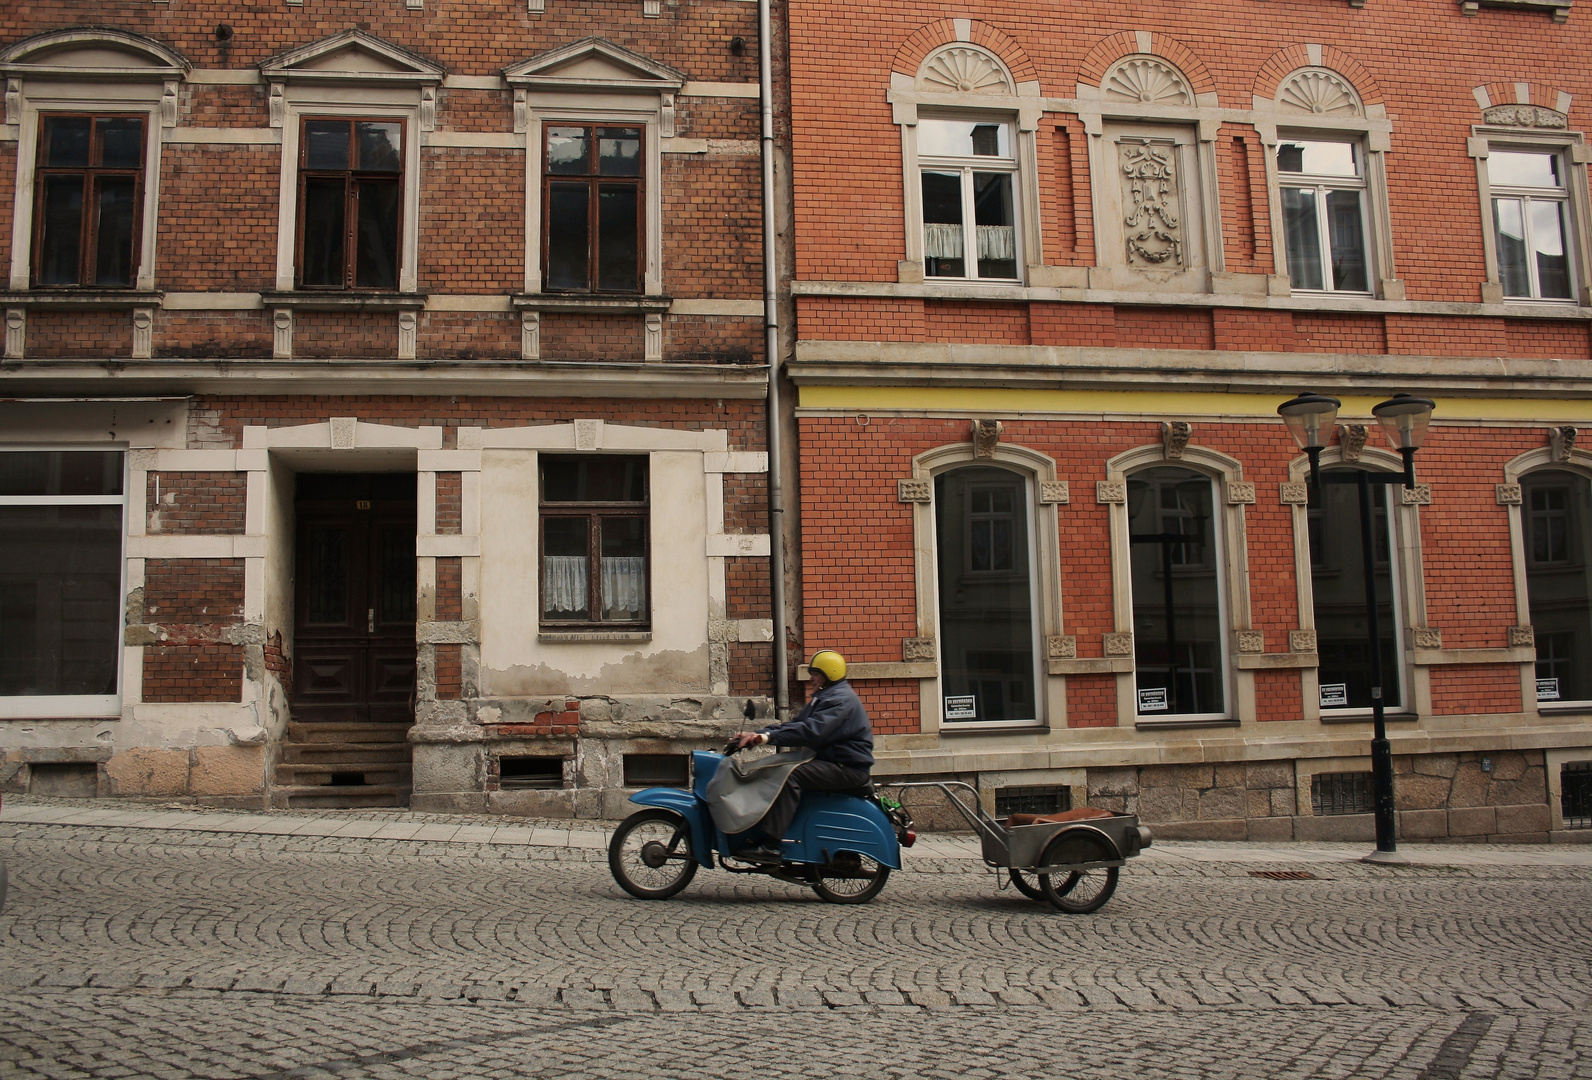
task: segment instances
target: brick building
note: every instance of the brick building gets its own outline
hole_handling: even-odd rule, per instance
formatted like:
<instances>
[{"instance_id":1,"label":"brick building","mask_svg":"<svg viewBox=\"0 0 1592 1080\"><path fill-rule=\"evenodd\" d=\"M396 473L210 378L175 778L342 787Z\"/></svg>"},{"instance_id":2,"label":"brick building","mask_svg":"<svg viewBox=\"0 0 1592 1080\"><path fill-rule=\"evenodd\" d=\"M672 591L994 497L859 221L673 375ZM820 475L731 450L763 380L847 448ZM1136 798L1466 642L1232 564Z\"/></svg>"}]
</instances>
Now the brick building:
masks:
<instances>
[{"instance_id":1,"label":"brick building","mask_svg":"<svg viewBox=\"0 0 1592 1080\"><path fill-rule=\"evenodd\" d=\"M1321 506L1276 407L1304 388L1345 402L1323 466L1398 469L1369 408L1400 390L1437 400L1416 488L1379 487L1373 548L1402 836L1409 838L1585 838L1592 773L1592 460L1574 432L1592 416L1592 221L1584 131L1592 125L1586 12L1535 0L1205 2L1132 8L1082 2L888 5L792 0L790 14L797 339L789 373L798 387L804 640L846 650L881 739L880 773L959 777L977 785L992 808L1091 803L1136 809L1168 836L1263 839L1369 837L1370 667L1356 505L1340 487Z\"/></svg>"},{"instance_id":2,"label":"brick building","mask_svg":"<svg viewBox=\"0 0 1592 1080\"><path fill-rule=\"evenodd\" d=\"M0 383L0 781L9 790L192 797L247 806L393 804L515 812L616 813L625 787L675 779L689 751L736 729L747 696L768 714L772 679L758 5L738 0L635 0L603 5L435 0L283 0L253 5L122 0L94 7L49 0L0 11L0 258L5 335Z\"/></svg>"}]
</instances>

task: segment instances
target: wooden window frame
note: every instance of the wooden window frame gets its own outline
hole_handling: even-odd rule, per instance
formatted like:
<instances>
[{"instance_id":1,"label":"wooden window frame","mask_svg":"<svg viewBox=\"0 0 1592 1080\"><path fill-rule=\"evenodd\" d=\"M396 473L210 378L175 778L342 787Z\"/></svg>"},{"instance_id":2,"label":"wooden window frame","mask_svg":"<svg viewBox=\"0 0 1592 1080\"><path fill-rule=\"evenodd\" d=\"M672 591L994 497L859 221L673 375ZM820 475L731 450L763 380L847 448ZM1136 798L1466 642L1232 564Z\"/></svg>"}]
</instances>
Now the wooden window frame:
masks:
<instances>
[{"instance_id":1,"label":"wooden window frame","mask_svg":"<svg viewBox=\"0 0 1592 1080\"><path fill-rule=\"evenodd\" d=\"M298 290L320 292L353 291L401 292L403 270L406 197L406 166L410 133L408 119L402 116L350 115L303 113L298 116L299 141L296 166L297 193L294 253L294 287ZM343 177L345 185L345 226L342 283L337 285L310 285L303 281L303 253L306 207L306 183L310 178ZM374 172L352 168L344 170L310 169L307 164L309 141L305 134L308 124L315 122L345 122L349 124L351 166L357 149L357 124L362 123L399 124L399 168L391 172ZM390 287L362 286L356 284L358 269L357 261L359 208L359 181L363 178L374 180L392 180L397 186L397 208L395 262L393 268L394 285Z\"/></svg>"},{"instance_id":2,"label":"wooden window frame","mask_svg":"<svg viewBox=\"0 0 1592 1080\"><path fill-rule=\"evenodd\" d=\"M647 124L638 122L546 120L541 128L541 222L540 251L542 286L544 292L577 295L599 294L631 295L644 293L646 273L646 240L648 227L647 180ZM586 183L588 208L587 267L588 288L583 289L560 289L549 286L551 214L551 184L556 183ZM599 288L598 256L600 245L598 194L601 184L634 185L636 204L636 276L634 288L621 290ZM594 133L603 128L620 128L637 131L640 142L638 154L640 173L637 177L606 176L597 172L552 174L548 166L548 146L552 128L579 128L593 134L588 135L588 168L597 168L592 160L598 151L598 139Z\"/></svg>"},{"instance_id":3,"label":"wooden window frame","mask_svg":"<svg viewBox=\"0 0 1592 1080\"><path fill-rule=\"evenodd\" d=\"M602 455L546 454L538 464L538 483L539 495L537 527L539 627L545 633L571 632L650 631L653 608L651 587L653 582L651 562L651 464L649 455L622 455L644 463L646 479L645 498L639 502L609 501L551 502L547 499L544 466L548 460L575 459ZM638 620L606 620L601 618L601 555L599 518L640 518L644 523L644 571L647 594L646 616ZM599 617L583 619L548 619L546 609L545 522L550 519L585 519L587 526L587 612Z\"/></svg>"},{"instance_id":4,"label":"wooden window frame","mask_svg":"<svg viewBox=\"0 0 1592 1080\"><path fill-rule=\"evenodd\" d=\"M105 111L53 111L40 113L33 185L33 229L30 274L32 287L42 289L136 289L141 265L144 211L144 176L149 156L150 115L146 112ZM69 284L44 284L39 282L45 226L44 201L48 176L81 175L84 184L83 217L78 243L78 282ZM133 280L124 285L101 285L92 280L99 225L98 200L90 198L97 182L103 176L132 177L134 182L132 236L130 264ZM92 163L101 148L97 133L97 120L117 118L139 119L143 125L139 161L134 168L106 168ZM49 166L42 164L47 158L45 142L51 121L84 116L90 121L90 166Z\"/></svg>"}]
</instances>

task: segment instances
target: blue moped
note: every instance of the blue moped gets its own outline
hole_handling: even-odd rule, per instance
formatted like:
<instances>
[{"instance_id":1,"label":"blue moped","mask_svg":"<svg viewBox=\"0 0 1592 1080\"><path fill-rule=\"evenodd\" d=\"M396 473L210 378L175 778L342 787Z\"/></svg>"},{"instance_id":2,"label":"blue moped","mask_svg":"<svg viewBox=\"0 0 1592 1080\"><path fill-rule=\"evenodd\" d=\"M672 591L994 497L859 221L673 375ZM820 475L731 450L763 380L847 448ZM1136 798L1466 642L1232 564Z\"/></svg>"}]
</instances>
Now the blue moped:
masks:
<instances>
[{"instance_id":1,"label":"blue moped","mask_svg":"<svg viewBox=\"0 0 1592 1080\"><path fill-rule=\"evenodd\" d=\"M879 894L893 869L900 869L900 847L916 840L908 814L897 805L883 803L869 790L853 794L806 792L783 842L781 862L750 862L730 854L751 844L748 834L725 835L715 825L706 800L706 788L726 755L698 750L692 754L693 789L650 788L631 796L631 801L646 807L622 821L609 844L609 865L616 882L629 894L642 899L665 899L676 895L692 881L699 867L718 867L733 873L762 874L815 891L826 902L848 904L866 903Z\"/></svg>"}]
</instances>

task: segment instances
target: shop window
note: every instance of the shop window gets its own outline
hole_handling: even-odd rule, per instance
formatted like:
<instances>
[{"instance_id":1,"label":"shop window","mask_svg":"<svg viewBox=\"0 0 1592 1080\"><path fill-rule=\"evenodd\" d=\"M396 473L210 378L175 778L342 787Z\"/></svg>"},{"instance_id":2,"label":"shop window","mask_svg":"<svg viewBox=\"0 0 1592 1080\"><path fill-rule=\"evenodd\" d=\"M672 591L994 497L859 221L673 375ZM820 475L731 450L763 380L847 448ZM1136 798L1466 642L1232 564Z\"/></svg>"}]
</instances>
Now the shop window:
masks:
<instances>
[{"instance_id":1,"label":"shop window","mask_svg":"<svg viewBox=\"0 0 1592 1080\"><path fill-rule=\"evenodd\" d=\"M40 117L35 189L33 272L35 286L133 287L137 275L147 115L79 115L47 114Z\"/></svg>"},{"instance_id":2,"label":"shop window","mask_svg":"<svg viewBox=\"0 0 1592 1080\"><path fill-rule=\"evenodd\" d=\"M544 186L544 280L547 291L594 292L637 292L641 289L643 194L643 127L551 125L545 127Z\"/></svg>"},{"instance_id":3,"label":"shop window","mask_svg":"<svg viewBox=\"0 0 1592 1080\"><path fill-rule=\"evenodd\" d=\"M1538 700L1543 704L1592 700L1592 560L1588 556L1589 525L1592 521L1592 478L1564 470L1549 469L1528 473L1521 478L1523 536L1529 609L1537 647L1536 675Z\"/></svg>"},{"instance_id":4,"label":"shop window","mask_svg":"<svg viewBox=\"0 0 1592 1080\"><path fill-rule=\"evenodd\" d=\"M33 699L54 699L46 706L54 715L94 715L119 711L118 686L122 618L123 454L115 451L0 450L0 715L39 715L28 711Z\"/></svg>"},{"instance_id":5,"label":"shop window","mask_svg":"<svg viewBox=\"0 0 1592 1080\"><path fill-rule=\"evenodd\" d=\"M645 457L592 455L580 456L543 455L541 465L542 624L549 629L645 629L650 619L648 462Z\"/></svg>"},{"instance_id":6,"label":"shop window","mask_svg":"<svg viewBox=\"0 0 1592 1080\"><path fill-rule=\"evenodd\" d=\"M1311 489L1308 512L1311 576L1319 665L1320 703L1322 711L1368 709L1372 707L1373 666L1368 637L1358 486L1334 484ZM1396 549L1387 511L1390 485L1372 485L1374 580L1385 708L1392 710L1402 706L1402 615L1397 599Z\"/></svg>"},{"instance_id":7,"label":"shop window","mask_svg":"<svg viewBox=\"0 0 1592 1080\"><path fill-rule=\"evenodd\" d=\"M1312 814L1316 816L1326 816L1373 813L1375 805L1372 774L1368 772L1347 773L1317 773L1311 779Z\"/></svg>"},{"instance_id":8,"label":"shop window","mask_svg":"<svg viewBox=\"0 0 1592 1080\"><path fill-rule=\"evenodd\" d=\"M389 119L305 118L302 122L298 183L299 187L298 286L307 289L397 289L399 280L403 191L403 159L404 121Z\"/></svg>"},{"instance_id":9,"label":"shop window","mask_svg":"<svg viewBox=\"0 0 1592 1080\"><path fill-rule=\"evenodd\" d=\"M941 685L946 723L1031 722L1038 720L1035 579L1028 479L1021 474L994 466L969 466L944 472L935 477L934 502L938 581Z\"/></svg>"},{"instance_id":10,"label":"shop window","mask_svg":"<svg viewBox=\"0 0 1592 1080\"><path fill-rule=\"evenodd\" d=\"M1288 268L1292 289L1363 293L1370 292L1367 262L1367 233L1363 201L1366 189L1362 148L1355 142L1289 138L1278 143L1277 162L1286 241Z\"/></svg>"},{"instance_id":11,"label":"shop window","mask_svg":"<svg viewBox=\"0 0 1592 1080\"><path fill-rule=\"evenodd\" d=\"M1133 626L1138 714L1145 719L1222 715L1226 710L1226 678L1221 549L1212 478L1202 473L1179 467L1155 467L1132 474L1127 480Z\"/></svg>"},{"instance_id":12,"label":"shop window","mask_svg":"<svg viewBox=\"0 0 1592 1080\"><path fill-rule=\"evenodd\" d=\"M923 222L924 270L926 278L1017 279L1019 264L1015 189L1018 166L1011 122L1003 120L924 118L917 123L917 146Z\"/></svg>"}]
</instances>

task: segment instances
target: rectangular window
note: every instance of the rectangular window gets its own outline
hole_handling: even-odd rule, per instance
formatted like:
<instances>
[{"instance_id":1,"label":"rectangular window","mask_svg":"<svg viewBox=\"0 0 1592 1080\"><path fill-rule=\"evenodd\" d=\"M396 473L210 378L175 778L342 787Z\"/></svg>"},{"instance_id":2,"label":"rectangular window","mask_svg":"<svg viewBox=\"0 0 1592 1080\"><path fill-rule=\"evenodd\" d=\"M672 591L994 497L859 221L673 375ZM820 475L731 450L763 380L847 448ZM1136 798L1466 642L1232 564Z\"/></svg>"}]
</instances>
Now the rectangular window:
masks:
<instances>
[{"instance_id":1,"label":"rectangular window","mask_svg":"<svg viewBox=\"0 0 1592 1080\"><path fill-rule=\"evenodd\" d=\"M1055 814L1071 810L1071 788L1062 786L1046 786L1042 787L1003 787L995 790L995 817L1004 819L1014 813L1039 814Z\"/></svg>"},{"instance_id":2,"label":"rectangular window","mask_svg":"<svg viewBox=\"0 0 1592 1080\"><path fill-rule=\"evenodd\" d=\"M298 286L305 289L397 289L399 280L404 124L401 120L306 118L303 122L299 167Z\"/></svg>"},{"instance_id":3,"label":"rectangular window","mask_svg":"<svg viewBox=\"0 0 1592 1080\"><path fill-rule=\"evenodd\" d=\"M1138 472L1128 478L1129 537L1138 712L1146 719L1225 712L1225 677L1220 562L1212 480L1204 474L1177 467L1161 467Z\"/></svg>"},{"instance_id":4,"label":"rectangular window","mask_svg":"<svg viewBox=\"0 0 1592 1080\"><path fill-rule=\"evenodd\" d=\"M1491 150L1486 160L1488 181L1491 192L1499 274L1507 298L1568 300L1573 297L1566 221L1567 191L1559 153Z\"/></svg>"},{"instance_id":5,"label":"rectangular window","mask_svg":"<svg viewBox=\"0 0 1592 1080\"><path fill-rule=\"evenodd\" d=\"M541 462L542 624L549 630L597 628L643 629L650 620L648 463L645 457L542 455Z\"/></svg>"},{"instance_id":6,"label":"rectangular window","mask_svg":"<svg viewBox=\"0 0 1592 1080\"><path fill-rule=\"evenodd\" d=\"M1561 790L1561 811L1564 829L1592 829L1592 762L1574 762L1563 765L1560 772Z\"/></svg>"},{"instance_id":7,"label":"rectangular window","mask_svg":"<svg viewBox=\"0 0 1592 1080\"><path fill-rule=\"evenodd\" d=\"M1366 232L1363 208L1365 186L1360 149L1356 143L1309 140L1286 140L1278 144L1277 156L1290 280L1294 289L1365 293L1369 291Z\"/></svg>"},{"instance_id":8,"label":"rectangular window","mask_svg":"<svg viewBox=\"0 0 1592 1080\"><path fill-rule=\"evenodd\" d=\"M1019 275L1014 190L1017 164L1009 122L921 119L917 126L922 198L926 276L979 279L1017 279Z\"/></svg>"},{"instance_id":9,"label":"rectangular window","mask_svg":"<svg viewBox=\"0 0 1592 1080\"><path fill-rule=\"evenodd\" d=\"M1373 777L1370 772L1349 773L1321 773L1313 775L1311 779L1312 813L1316 816L1329 816L1351 814L1368 814L1374 811Z\"/></svg>"},{"instance_id":10,"label":"rectangular window","mask_svg":"<svg viewBox=\"0 0 1592 1080\"><path fill-rule=\"evenodd\" d=\"M1332 484L1310 489L1308 523L1322 709L1368 709L1372 706L1373 664L1369 647L1358 488L1348 484ZM1385 707L1391 709L1401 706L1401 683L1399 612L1395 600L1394 550L1387 512L1389 485L1372 484L1374 581Z\"/></svg>"},{"instance_id":11,"label":"rectangular window","mask_svg":"<svg viewBox=\"0 0 1592 1080\"><path fill-rule=\"evenodd\" d=\"M78 716L117 711L122 614L123 454L117 451L0 450L0 711L11 700L32 698L77 699L73 704L52 703L52 711Z\"/></svg>"},{"instance_id":12,"label":"rectangular window","mask_svg":"<svg viewBox=\"0 0 1592 1080\"><path fill-rule=\"evenodd\" d=\"M38 287L132 287L138 274L146 116L49 114L41 116L35 187L33 284Z\"/></svg>"},{"instance_id":13,"label":"rectangular window","mask_svg":"<svg viewBox=\"0 0 1592 1080\"><path fill-rule=\"evenodd\" d=\"M1536 640L1538 697L1544 704L1592 700L1592 558L1588 548L1592 525L1592 478L1564 470L1548 469L1529 473L1521 478L1526 579L1530 617Z\"/></svg>"},{"instance_id":14,"label":"rectangular window","mask_svg":"<svg viewBox=\"0 0 1592 1080\"><path fill-rule=\"evenodd\" d=\"M637 292L641 291L643 199L643 129L639 127L550 125L546 129L543 177L544 239L544 287L549 291L580 292Z\"/></svg>"}]
</instances>

